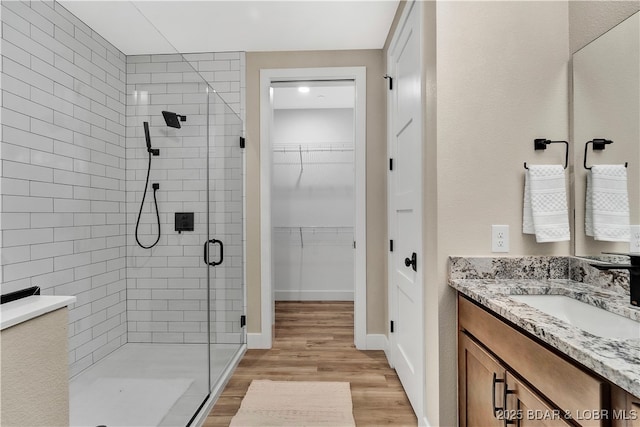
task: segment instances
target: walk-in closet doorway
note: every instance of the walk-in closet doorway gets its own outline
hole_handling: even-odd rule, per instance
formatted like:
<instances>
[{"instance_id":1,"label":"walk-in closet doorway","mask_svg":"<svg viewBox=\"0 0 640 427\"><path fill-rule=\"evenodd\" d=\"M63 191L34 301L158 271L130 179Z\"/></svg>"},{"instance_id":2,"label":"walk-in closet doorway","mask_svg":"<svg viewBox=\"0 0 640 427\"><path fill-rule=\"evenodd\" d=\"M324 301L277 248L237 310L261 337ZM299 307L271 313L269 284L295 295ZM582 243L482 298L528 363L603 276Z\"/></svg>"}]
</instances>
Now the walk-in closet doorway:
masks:
<instances>
[{"instance_id":1,"label":"walk-in closet doorway","mask_svg":"<svg viewBox=\"0 0 640 427\"><path fill-rule=\"evenodd\" d=\"M262 325L262 347L270 347L272 327L275 321L274 308L275 301L354 301L354 339L356 347L366 349L366 276L365 172L365 68L349 68L266 70L261 71L261 87L264 97L261 107L261 148Z\"/></svg>"},{"instance_id":2,"label":"walk-in closet doorway","mask_svg":"<svg viewBox=\"0 0 640 427\"><path fill-rule=\"evenodd\" d=\"M355 184L354 155L354 122L355 88L353 80L339 81L313 81L273 82L272 171L272 240L273 292L275 301L354 301L354 296L354 188Z\"/></svg>"}]
</instances>

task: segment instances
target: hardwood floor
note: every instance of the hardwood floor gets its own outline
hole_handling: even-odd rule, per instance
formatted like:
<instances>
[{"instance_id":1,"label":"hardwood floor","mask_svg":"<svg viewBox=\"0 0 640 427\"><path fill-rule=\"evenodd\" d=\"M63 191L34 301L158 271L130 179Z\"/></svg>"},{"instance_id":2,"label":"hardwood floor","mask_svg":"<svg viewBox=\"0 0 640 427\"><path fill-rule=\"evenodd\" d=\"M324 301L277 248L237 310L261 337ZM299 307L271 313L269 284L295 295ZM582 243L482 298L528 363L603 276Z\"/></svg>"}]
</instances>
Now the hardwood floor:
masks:
<instances>
[{"instance_id":1,"label":"hardwood floor","mask_svg":"<svg viewBox=\"0 0 640 427\"><path fill-rule=\"evenodd\" d=\"M349 381L351 385L354 417L358 426L390 425L397 426L417 426L417 421L396 374L389 366L383 351L357 351L353 343L353 302L276 302L276 324L275 337L272 350L248 350L204 423L205 427L228 426L248 388L252 379L262 379L300 381Z\"/></svg>"}]
</instances>

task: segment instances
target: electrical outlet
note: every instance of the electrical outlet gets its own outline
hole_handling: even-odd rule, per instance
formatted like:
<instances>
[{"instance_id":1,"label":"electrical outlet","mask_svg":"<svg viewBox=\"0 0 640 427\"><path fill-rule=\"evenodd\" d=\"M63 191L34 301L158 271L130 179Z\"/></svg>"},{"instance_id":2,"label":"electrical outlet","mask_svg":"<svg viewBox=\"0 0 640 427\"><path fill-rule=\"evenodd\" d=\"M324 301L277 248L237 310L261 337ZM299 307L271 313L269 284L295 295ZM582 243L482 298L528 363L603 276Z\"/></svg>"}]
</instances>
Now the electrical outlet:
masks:
<instances>
[{"instance_id":1,"label":"electrical outlet","mask_svg":"<svg viewBox=\"0 0 640 427\"><path fill-rule=\"evenodd\" d=\"M492 247L492 252L497 253L504 253L509 252L509 225L492 225L492 241L491 239Z\"/></svg>"},{"instance_id":2,"label":"electrical outlet","mask_svg":"<svg viewBox=\"0 0 640 427\"><path fill-rule=\"evenodd\" d=\"M635 253L640 253L640 225L631 225L631 227L630 252Z\"/></svg>"}]
</instances>

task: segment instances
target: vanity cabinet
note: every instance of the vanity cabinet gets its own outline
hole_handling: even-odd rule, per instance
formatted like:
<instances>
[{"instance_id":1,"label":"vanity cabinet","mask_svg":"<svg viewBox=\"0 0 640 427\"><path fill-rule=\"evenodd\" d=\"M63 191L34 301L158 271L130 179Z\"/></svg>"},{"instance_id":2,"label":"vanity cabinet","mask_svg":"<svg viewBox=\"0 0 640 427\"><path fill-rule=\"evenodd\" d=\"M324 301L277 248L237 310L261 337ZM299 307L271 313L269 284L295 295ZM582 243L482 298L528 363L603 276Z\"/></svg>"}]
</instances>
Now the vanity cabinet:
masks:
<instances>
[{"instance_id":1,"label":"vanity cabinet","mask_svg":"<svg viewBox=\"0 0 640 427\"><path fill-rule=\"evenodd\" d=\"M516 377L502 364L491 355L464 332L459 332L459 359L460 427L483 426L501 426L515 424L524 427L529 426L546 427L565 426L569 425L560 414L539 395Z\"/></svg>"},{"instance_id":2,"label":"vanity cabinet","mask_svg":"<svg viewBox=\"0 0 640 427\"><path fill-rule=\"evenodd\" d=\"M458 301L459 343L458 348L459 378L459 412L460 426L464 427L517 425L522 426L562 426L574 424L585 426L608 426L612 423L602 415L610 413L610 383L584 370L562 356L544 346L459 294Z\"/></svg>"},{"instance_id":3,"label":"vanity cabinet","mask_svg":"<svg viewBox=\"0 0 640 427\"><path fill-rule=\"evenodd\" d=\"M613 420L612 427L640 427L640 398L634 396L616 386L612 386L611 400Z\"/></svg>"},{"instance_id":4,"label":"vanity cabinet","mask_svg":"<svg viewBox=\"0 0 640 427\"><path fill-rule=\"evenodd\" d=\"M522 427L561 427L570 425L565 419L562 413L545 401L545 399L511 374L507 373L506 379L507 389L506 403L507 413L507 418L511 419L512 423Z\"/></svg>"},{"instance_id":5,"label":"vanity cabinet","mask_svg":"<svg viewBox=\"0 0 640 427\"><path fill-rule=\"evenodd\" d=\"M28 426L32 427L69 426L68 315L68 311L66 307L76 301L76 297L34 295L0 305L0 339L2 351L1 357L0 394L0 426Z\"/></svg>"},{"instance_id":6,"label":"vanity cabinet","mask_svg":"<svg viewBox=\"0 0 640 427\"><path fill-rule=\"evenodd\" d=\"M504 424L499 418L494 410L496 404L501 405L502 398L497 397L498 381L504 381L506 370L499 362L478 345L465 333L459 331L458 342L459 383L460 407L460 427L475 426L498 427ZM497 403L496 398L500 399Z\"/></svg>"}]
</instances>

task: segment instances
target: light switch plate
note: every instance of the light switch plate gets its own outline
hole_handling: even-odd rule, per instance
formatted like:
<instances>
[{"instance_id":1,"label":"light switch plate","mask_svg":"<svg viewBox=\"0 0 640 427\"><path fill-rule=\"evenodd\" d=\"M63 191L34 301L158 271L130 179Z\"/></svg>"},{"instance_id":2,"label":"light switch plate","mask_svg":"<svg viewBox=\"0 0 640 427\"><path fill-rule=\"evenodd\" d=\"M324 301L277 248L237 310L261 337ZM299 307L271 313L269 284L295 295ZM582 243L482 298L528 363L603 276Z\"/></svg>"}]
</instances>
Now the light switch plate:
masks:
<instances>
[{"instance_id":1,"label":"light switch plate","mask_svg":"<svg viewBox=\"0 0 640 427\"><path fill-rule=\"evenodd\" d=\"M492 245L492 252L497 253L505 253L509 252L509 225L492 225L492 237L491 241Z\"/></svg>"},{"instance_id":2,"label":"light switch plate","mask_svg":"<svg viewBox=\"0 0 640 427\"><path fill-rule=\"evenodd\" d=\"M630 252L635 253L640 253L640 225L631 225L631 227Z\"/></svg>"}]
</instances>

